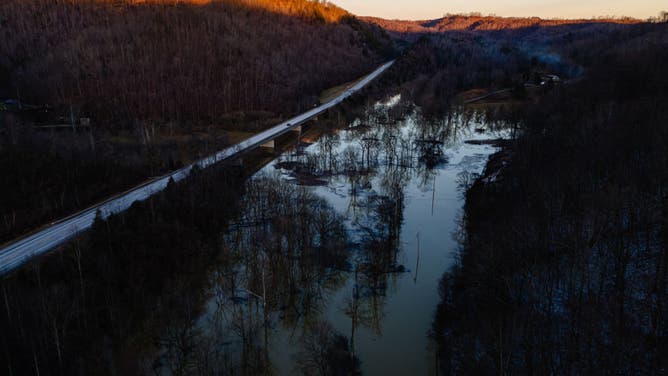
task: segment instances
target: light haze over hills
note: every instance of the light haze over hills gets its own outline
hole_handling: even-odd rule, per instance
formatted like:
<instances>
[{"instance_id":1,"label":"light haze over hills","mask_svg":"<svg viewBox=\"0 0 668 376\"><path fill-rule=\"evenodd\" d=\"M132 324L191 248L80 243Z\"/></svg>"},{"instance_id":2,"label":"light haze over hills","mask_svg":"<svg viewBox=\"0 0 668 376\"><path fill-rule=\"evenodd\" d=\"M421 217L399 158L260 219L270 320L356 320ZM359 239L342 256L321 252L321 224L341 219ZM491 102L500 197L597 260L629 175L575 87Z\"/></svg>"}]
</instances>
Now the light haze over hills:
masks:
<instances>
[{"instance_id":1,"label":"light haze over hills","mask_svg":"<svg viewBox=\"0 0 668 376\"><path fill-rule=\"evenodd\" d=\"M396 0L391 2L380 0L335 0L334 3L355 14L363 16L372 16L393 19L402 19L421 20L437 18L447 13L459 13L480 12L484 14L494 14L500 16L507 16L528 17L535 16L545 18L589 18L601 16L625 16L643 19L656 16L660 11L667 8L666 3L659 0L641 0L637 1L619 0L602 1L594 0L577 1L571 0L549 0L545 1L517 0L496 1L492 0L452 0L448 1L432 0Z\"/></svg>"}]
</instances>

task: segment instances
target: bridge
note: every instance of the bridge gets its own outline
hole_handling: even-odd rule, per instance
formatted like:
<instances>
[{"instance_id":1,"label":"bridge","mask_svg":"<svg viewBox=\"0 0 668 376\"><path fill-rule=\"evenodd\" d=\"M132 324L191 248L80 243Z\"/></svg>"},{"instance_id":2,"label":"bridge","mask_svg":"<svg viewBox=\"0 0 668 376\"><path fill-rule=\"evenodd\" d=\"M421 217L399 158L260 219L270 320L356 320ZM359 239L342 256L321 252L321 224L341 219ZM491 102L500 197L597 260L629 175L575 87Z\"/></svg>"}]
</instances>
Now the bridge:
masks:
<instances>
[{"instance_id":1,"label":"bridge","mask_svg":"<svg viewBox=\"0 0 668 376\"><path fill-rule=\"evenodd\" d=\"M126 210L136 201L142 201L165 189L170 179L177 182L186 178L195 166L202 169L222 161L231 159L260 146L271 142L278 137L296 129L303 124L337 105L375 79L392 65L395 61L389 61L330 101L257 134L247 139L175 171L144 183L70 216L52 223L27 236L3 246L0 250L0 276L18 267L27 261L58 246L91 227L98 213L101 219Z\"/></svg>"}]
</instances>

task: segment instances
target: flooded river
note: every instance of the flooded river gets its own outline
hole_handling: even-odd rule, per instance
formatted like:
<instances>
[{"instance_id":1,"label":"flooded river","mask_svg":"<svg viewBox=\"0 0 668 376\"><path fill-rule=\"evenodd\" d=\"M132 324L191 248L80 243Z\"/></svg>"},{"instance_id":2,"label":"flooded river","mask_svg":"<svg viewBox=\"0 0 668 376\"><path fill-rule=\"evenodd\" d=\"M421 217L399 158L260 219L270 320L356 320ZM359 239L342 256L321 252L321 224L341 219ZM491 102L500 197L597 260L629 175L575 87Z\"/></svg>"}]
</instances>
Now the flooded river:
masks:
<instances>
[{"instance_id":1,"label":"flooded river","mask_svg":"<svg viewBox=\"0 0 668 376\"><path fill-rule=\"evenodd\" d=\"M431 350L428 334L437 302L439 279L457 259L457 232L463 204L463 188L473 175L482 172L490 154L497 150L492 141L509 136L507 130L494 128L472 113L459 113L428 121L419 110L397 96L368 108L363 118L355 120L344 129L327 132L314 142L283 153L252 177L241 213L224 239L230 251L242 260L223 275L215 274L208 309L199 324L202 331L228 338L233 331L242 348L239 358L255 357L276 374L348 374L360 371L370 375L435 374L436 358Z\"/></svg>"},{"instance_id":2,"label":"flooded river","mask_svg":"<svg viewBox=\"0 0 668 376\"><path fill-rule=\"evenodd\" d=\"M439 297L439 278L457 260L459 223L463 204L463 189L484 167L489 156L496 150L494 140L507 137L509 131L485 121L480 113L455 111L440 117L427 117L410 102L398 96L368 106L344 122L336 113L306 127L298 145L295 134L279 143L295 145L270 159L248 177L236 168L222 165L193 173L188 179L106 221L97 221L87 234L48 256L30 263L0 283L1 305L0 369L11 374L79 374L246 375L268 374L343 375L434 375L437 362L430 345L429 332Z\"/></svg>"}]
</instances>

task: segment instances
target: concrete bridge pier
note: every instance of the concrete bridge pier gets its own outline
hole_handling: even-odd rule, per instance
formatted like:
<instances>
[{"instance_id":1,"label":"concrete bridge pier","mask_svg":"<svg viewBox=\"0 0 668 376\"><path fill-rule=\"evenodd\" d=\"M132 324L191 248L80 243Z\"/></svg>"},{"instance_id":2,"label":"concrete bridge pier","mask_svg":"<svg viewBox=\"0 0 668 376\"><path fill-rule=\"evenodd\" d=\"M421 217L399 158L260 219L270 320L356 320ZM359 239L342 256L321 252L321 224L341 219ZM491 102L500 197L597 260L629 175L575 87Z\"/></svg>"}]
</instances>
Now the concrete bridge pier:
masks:
<instances>
[{"instance_id":1,"label":"concrete bridge pier","mask_svg":"<svg viewBox=\"0 0 668 376\"><path fill-rule=\"evenodd\" d=\"M299 125L299 126L292 128L291 131L296 132L299 134L297 135L301 135L302 131L302 125Z\"/></svg>"},{"instance_id":2,"label":"concrete bridge pier","mask_svg":"<svg viewBox=\"0 0 668 376\"><path fill-rule=\"evenodd\" d=\"M299 148L301 141L302 131L302 127L301 125L291 129L291 131L296 133L296 148Z\"/></svg>"}]
</instances>

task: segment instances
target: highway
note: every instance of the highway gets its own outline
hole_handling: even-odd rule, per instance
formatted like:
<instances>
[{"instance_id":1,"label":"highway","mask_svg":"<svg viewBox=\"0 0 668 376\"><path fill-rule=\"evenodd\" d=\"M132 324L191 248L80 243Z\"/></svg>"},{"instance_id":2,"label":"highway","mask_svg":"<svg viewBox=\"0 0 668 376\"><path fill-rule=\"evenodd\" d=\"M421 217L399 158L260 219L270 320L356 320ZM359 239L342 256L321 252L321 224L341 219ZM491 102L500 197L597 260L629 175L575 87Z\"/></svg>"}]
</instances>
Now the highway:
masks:
<instances>
[{"instance_id":1,"label":"highway","mask_svg":"<svg viewBox=\"0 0 668 376\"><path fill-rule=\"evenodd\" d=\"M170 173L142 184L125 192L116 195L100 203L80 212L50 224L27 236L6 245L0 251L0 276L16 268L32 258L45 253L91 227L98 211L103 219L127 209L136 201L141 201L163 190L167 185L170 178L177 182L186 178L194 166L204 169L221 161L235 157L243 153L258 147L288 132L309 120L337 105L376 78L392 65L394 61L386 63L330 101L275 126L236 144Z\"/></svg>"}]
</instances>

